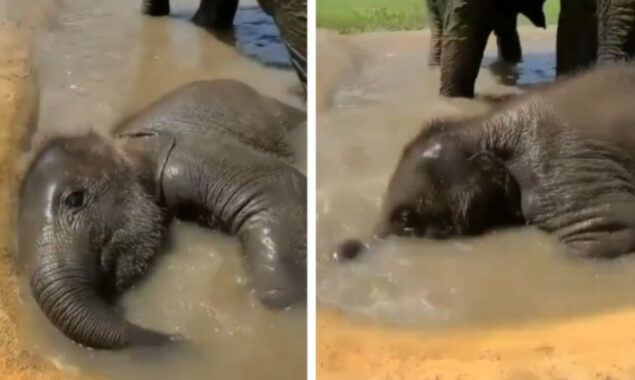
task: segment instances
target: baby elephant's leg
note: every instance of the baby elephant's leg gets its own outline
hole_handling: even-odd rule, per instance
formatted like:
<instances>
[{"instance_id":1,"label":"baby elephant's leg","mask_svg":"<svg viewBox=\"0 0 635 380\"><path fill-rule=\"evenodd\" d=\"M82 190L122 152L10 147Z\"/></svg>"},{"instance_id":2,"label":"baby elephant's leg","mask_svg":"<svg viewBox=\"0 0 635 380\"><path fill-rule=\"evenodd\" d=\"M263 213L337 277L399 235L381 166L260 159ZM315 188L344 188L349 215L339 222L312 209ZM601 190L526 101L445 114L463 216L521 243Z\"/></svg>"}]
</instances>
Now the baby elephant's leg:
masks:
<instances>
[{"instance_id":1,"label":"baby elephant's leg","mask_svg":"<svg viewBox=\"0 0 635 380\"><path fill-rule=\"evenodd\" d=\"M629 228L620 230L608 232L592 232L582 233L567 237L562 240L570 251L577 256L594 259L610 259L635 252L635 229Z\"/></svg>"},{"instance_id":2,"label":"baby elephant's leg","mask_svg":"<svg viewBox=\"0 0 635 380\"><path fill-rule=\"evenodd\" d=\"M280 236L285 234L283 226L270 228L261 228L257 227L252 231L248 232L242 240L246 255L248 269L251 275L256 295L261 302L268 307L276 309L288 307L299 302L303 302L306 298L306 258L295 254L296 251L306 250L306 247L286 247L288 241L293 240L294 236ZM302 245L306 242L297 241Z\"/></svg>"}]
</instances>

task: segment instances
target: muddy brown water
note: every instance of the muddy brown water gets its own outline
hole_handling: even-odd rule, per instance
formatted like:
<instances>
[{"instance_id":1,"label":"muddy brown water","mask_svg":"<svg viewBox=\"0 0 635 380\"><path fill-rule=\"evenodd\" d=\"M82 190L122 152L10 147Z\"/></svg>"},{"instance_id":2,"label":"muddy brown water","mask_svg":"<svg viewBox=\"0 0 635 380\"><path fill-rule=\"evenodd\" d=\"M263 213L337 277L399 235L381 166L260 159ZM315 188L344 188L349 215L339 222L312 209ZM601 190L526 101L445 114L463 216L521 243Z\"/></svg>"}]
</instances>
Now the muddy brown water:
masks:
<instances>
[{"instance_id":1,"label":"muddy brown water","mask_svg":"<svg viewBox=\"0 0 635 380\"><path fill-rule=\"evenodd\" d=\"M39 89L39 121L34 132L34 139L57 134L72 135L85 133L92 129L108 132L118 121L176 87L193 80L219 78L236 78L248 83L261 92L304 109L301 85L287 63L287 55L272 20L259 9L254 1L241 1L233 34L215 35L188 22L199 1L172 1L172 17L155 19L140 15L141 1L115 0L43 0L38 2L13 1L6 7L9 16L24 26L36 30L31 50ZM147 278L120 300L118 306L128 319L140 325L183 335L190 344L173 350L132 350L113 352L89 350L73 344L47 322L22 286L21 293L24 302L20 327L23 345L30 351L45 357L67 372L115 379L242 379L255 378L300 379L306 375L306 314L303 307L275 313L260 306L250 289L249 281L242 264L240 247L235 239L185 223L174 223L170 231L170 242ZM300 125L292 134L299 169L305 172L306 128Z\"/></svg>"},{"instance_id":2,"label":"muddy brown water","mask_svg":"<svg viewBox=\"0 0 635 380\"><path fill-rule=\"evenodd\" d=\"M525 54L523 63L509 68L496 62L494 41L490 41L476 85L477 99L442 99L438 94L439 72L426 67L428 32L371 33L354 36L339 36L322 30L318 34L318 75L336 79L331 88L322 88L317 98L326 99L318 117L317 144L318 299L320 308L335 309L348 315L385 326L396 326L438 331L444 329L492 326L516 326L615 311L635 305L635 258L628 257L606 263L567 259L559 244L546 234L531 228L501 231L480 238L451 240L443 242L420 239L392 239L376 244L361 258L345 264L336 263L332 257L333 248L344 238L368 236L377 218L382 195L403 147L420 129L425 120L442 117L456 117L481 114L493 106L486 99L521 93L533 87L553 81L555 64L555 29L541 30L521 28L521 37ZM335 61L331 56L349 56Z\"/></svg>"}]
</instances>

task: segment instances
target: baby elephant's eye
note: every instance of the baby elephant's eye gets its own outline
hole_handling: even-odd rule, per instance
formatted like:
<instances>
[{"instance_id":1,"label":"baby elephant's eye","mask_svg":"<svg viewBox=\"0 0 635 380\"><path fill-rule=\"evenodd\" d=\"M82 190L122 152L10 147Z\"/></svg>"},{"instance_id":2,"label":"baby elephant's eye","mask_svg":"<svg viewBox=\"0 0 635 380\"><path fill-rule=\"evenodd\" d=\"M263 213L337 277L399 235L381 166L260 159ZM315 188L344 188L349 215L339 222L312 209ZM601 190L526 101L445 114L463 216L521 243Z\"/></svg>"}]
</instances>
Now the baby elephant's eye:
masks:
<instances>
[{"instance_id":1,"label":"baby elephant's eye","mask_svg":"<svg viewBox=\"0 0 635 380\"><path fill-rule=\"evenodd\" d=\"M412 207L407 206L403 206L398 208L392 213L391 218L394 223L408 224L412 222L415 216L416 212Z\"/></svg>"},{"instance_id":2,"label":"baby elephant's eye","mask_svg":"<svg viewBox=\"0 0 635 380\"><path fill-rule=\"evenodd\" d=\"M392 214L391 217L392 233L401 236L416 236L419 226L419 221L418 216L415 209L409 206L398 207Z\"/></svg>"},{"instance_id":3,"label":"baby elephant's eye","mask_svg":"<svg viewBox=\"0 0 635 380\"><path fill-rule=\"evenodd\" d=\"M86 191L83 189L79 189L71 192L65 196L64 201L65 206L72 208L79 208L84 206L86 201Z\"/></svg>"}]
</instances>

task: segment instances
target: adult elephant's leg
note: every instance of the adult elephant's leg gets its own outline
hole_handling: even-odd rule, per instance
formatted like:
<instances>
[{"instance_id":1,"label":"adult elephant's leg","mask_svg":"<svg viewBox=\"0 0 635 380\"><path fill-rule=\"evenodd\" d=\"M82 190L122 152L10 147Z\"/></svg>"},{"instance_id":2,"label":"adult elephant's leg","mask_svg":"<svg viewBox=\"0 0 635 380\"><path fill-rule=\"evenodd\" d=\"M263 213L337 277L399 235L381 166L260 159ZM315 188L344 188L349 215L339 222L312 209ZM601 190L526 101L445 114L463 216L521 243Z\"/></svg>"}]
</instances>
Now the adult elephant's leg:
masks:
<instances>
[{"instance_id":1,"label":"adult elephant's leg","mask_svg":"<svg viewBox=\"0 0 635 380\"><path fill-rule=\"evenodd\" d=\"M561 0L561 8L559 16L557 35L557 58L556 71L558 76L571 73L591 66L595 62L597 55L598 35L597 19L595 15L595 9L594 0Z\"/></svg>"},{"instance_id":2,"label":"adult elephant's leg","mask_svg":"<svg viewBox=\"0 0 635 380\"><path fill-rule=\"evenodd\" d=\"M169 0L143 0L142 13L153 16L164 16L170 14L170 7Z\"/></svg>"},{"instance_id":3,"label":"adult elephant's leg","mask_svg":"<svg viewBox=\"0 0 635 380\"><path fill-rule=\"evenodd\" d=\"M200 5L192 20L195 24L204 27L219 29L231 28L233 26L233 22L238 5L238 0L201 0Z\"/></svg>"},{"instance_id":4,"label":"adult elephant's leg","mask_svg":"<svg viewBox=\"0 0 635 380\"><path fill-rule=\"evenodd\" d=\"M571 253L579 257L595 259L610 259L635 252L635 246L633 243L635 240L635 229L624 226L611 232L601 231L588 231L570 234L564 237L560 237L560 241L566 246Z\"/></svg>"},{"instance_id":5,"label":"adult elephant's leg","mask_svg":"<svg viewBox=\"0 0 635 380\"><path fill-rule=\"evenodd\" d=\"M439 66L441 59L441 44L442 40L441 38L443 33L442 22L439 7L438 0L426 0L427 13L429 18L430 29L431 33L430 38L430 49L428 63L429 66Z\"/></svg>"},{"instance_id":6,"label":"adult elephant's leg","mask_svg":"<svg viewBox=\"0 0 635 380\"><path fill-rule=\"evenodd\" d=\"M598 34L598 63L625 61L630 60L635 52L635 0L597 0Z\"/></svg>"},{"instance_id":7,"label":"adult elephant's leg","mask_svg":"<svg viewBox=\"0 0 635 380\"><path fill-rule=\"evenodd\" d=\"M280 31L281 36L291 58L291 63L304 87L306 88L307 72L307 5L306 0L289 0L287 1L280 1L277 5L271 6L264 5L265 9L272 13L275 21ZM273 7L270 11L268 7Z\"/></svg>"},{"instance_id":8,"label":"adult elephant's leg","mask_svg":"<svg viewBox=\"0 0 635 380\"><path fill-rule=\"evenodd\" d=\"M444 39L442 48L441 65L441 83L440 94L449 97L474 97L474 92L475 82L478 74L488 36L490 31L479 30L475 35L462 39Z\"/></svg>"},{"instance_id":9,"label":"adult elephant's leg","mask_svg":"<svg viewBox=\"0 0 635 380\"><path fill-rule=\"evenodd\" d=\"M494 30L497 38L498 52L499 59L514 63L522 61L522 50L517 28L517 14L507 14L499 18Z\"/></svg>"},{"instance_id":10,"label":"adult elephant's leg","mask_svg":"<svg viewBox=\"0 0 635 380\"><path fill-rule=\"evenodd\" d=\"M479 2L484 4L475 4L475 2L464 2L458 0L447 7L444 25L444 32L442 44L441 63L441 82L440 95L455 97L473 97L475 81L478 73L488 37L492 30L491 13L495 9L491 1Z\"/></svg>"}]
</instances>

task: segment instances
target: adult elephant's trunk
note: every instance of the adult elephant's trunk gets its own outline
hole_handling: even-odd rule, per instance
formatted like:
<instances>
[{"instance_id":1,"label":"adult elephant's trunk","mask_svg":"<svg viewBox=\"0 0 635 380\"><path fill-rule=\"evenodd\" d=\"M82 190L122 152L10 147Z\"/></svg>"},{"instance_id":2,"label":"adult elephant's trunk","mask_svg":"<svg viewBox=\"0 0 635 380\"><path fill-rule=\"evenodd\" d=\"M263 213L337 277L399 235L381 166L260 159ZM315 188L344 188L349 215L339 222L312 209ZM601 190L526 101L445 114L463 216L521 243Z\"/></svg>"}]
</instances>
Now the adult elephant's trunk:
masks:
<instances>
[{"instance_id":1,"label":"adult elephant's trunk","mask_svg":"<svg viewBox=\"0 0 635 380\"><path fill-rule=\"evenodd\" d=\"M86 254L69 253L60 255L47 253L39 257L38 262L31 275L30 283L32 292L40 308L51 322L68 337L80 344L94 348L109 349L122 348L131 345L151 345L160 344L168 340L167 336L133 325L114 312L108 304L97 294L95 282L83 264L68 257L86 257Z\"/></svg>"},{"instance_id":2,"label":"adult elephant's trunk","mask_svg":"<svg viewBox=\"0 0 635 380\"><path fill-rule=\"evenodd\" d=\"M598 18L598 63L613 62L630 60L635 51L635 0L598 0L597 16Z\"/></svg>"}]
</instances>

